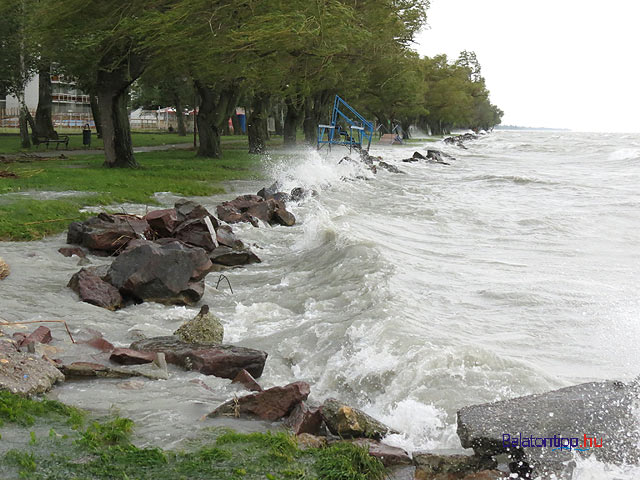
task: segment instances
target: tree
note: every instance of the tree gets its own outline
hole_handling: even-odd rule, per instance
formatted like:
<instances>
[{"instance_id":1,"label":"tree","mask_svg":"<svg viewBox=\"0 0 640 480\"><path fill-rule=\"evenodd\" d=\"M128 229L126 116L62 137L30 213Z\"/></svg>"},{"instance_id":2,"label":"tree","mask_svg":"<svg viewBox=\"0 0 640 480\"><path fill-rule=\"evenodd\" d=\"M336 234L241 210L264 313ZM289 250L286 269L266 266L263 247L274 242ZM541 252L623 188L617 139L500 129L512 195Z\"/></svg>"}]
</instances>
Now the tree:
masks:
<instances>
[{"instance_id":1,"label":"tree","mask_svg":"<svg viewBox=\"0 0 640 480\"><path fill-rule=\"evenodd\" d=\"M81 0L40 0L34 20L34 34L48 57L60 64L68 75L79 80L81 84L94 86L98 104L105 152L105 167L138 167L132 147L127 105L130 85L141 75L147 65L148 55L141 47L138 26L144 19L163 7L163 0L134 0L127 2L104 0L100 2L88 2Z\"/></svg>"},{"instance_id":2,"label":"tree","mask_svg":"<svg viewBox=\"0 0 640 480\"><path fill-rule=\"evenodd\" d=\"M6 2L0 3L0 90L7 94L12 94L17 98L20 105L19 126L20 126L21 144L23 148L30 148L30 143L28 129L28 124L35 133L35 125L25 102L25 87L35 72L36 58L29 48L26 31L26 19L27 5L26 0L14 3Z\"/></svg>"}]
</instances>

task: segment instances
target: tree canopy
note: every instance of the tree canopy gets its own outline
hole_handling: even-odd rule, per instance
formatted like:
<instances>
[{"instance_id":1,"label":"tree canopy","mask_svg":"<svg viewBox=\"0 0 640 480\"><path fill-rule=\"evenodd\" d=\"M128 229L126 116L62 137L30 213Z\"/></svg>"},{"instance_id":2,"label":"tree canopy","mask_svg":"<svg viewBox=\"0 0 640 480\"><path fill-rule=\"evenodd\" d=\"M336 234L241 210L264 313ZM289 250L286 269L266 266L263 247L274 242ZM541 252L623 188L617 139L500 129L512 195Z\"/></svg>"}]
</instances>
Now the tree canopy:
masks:
<instances>
[{"instance_id":1,"label":"tree canopy","mask_svg":"<svg viewBox=\"0 0 640 480\"><path fill-rule=\"evenodd\" d=\"M338 93L386 127L416 124L434 133L444 133L455 127L490 128L499 122L502 112L489 102L489 95L475 53L465 51L452 63L444 56L421 58L411 49L416 34L426 23L429 0L147 0L86 2L81 0L31 0L29 29L37 48L98 101L108 166L137 166L131 147L127 110L131 85L138 80L134 102L141 104L161 102L180 107L197 101L199 140L198 155L216 158L222 155L220 136L236 106L247 107L250 151L261 151L265 143L267 115L283 111L285 142L294 143L296 129L302 126L308 141L314 140L317 124L327 115L334 95ZM0 31L15 29L8 16L0 19ZM16 61L12 58L0 57L0 62ZM0 89L7 81L0 76ZM5 34L0 41L11 42Z\"/></svg>"}]
</instances>

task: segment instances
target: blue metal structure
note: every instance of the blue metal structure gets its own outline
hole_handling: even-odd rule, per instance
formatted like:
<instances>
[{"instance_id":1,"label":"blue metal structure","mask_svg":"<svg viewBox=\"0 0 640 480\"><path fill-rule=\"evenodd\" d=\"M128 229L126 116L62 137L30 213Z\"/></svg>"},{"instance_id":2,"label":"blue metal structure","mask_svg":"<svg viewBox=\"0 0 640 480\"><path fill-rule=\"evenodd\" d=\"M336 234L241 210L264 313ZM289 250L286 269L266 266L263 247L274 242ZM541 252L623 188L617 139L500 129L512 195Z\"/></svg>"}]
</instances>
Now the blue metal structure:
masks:
<instances>
[{"instance_id":1,"label":"blue metal structure","mask_svg":"<svg viewBox=\"0 0 640 480\"><path fill-rule=\"evenodd\" d=\"M318 131L317 144L318 150L323 144L332 145L343 145L351 148L362 149L365 141L367 142L366 149L368 152L374 131L373 123L368 121L340 97L336 94L332 115L331 124L327 125L318 125ZM346 128L343 128L343 122Z\"/></svg>"}]
</instances>

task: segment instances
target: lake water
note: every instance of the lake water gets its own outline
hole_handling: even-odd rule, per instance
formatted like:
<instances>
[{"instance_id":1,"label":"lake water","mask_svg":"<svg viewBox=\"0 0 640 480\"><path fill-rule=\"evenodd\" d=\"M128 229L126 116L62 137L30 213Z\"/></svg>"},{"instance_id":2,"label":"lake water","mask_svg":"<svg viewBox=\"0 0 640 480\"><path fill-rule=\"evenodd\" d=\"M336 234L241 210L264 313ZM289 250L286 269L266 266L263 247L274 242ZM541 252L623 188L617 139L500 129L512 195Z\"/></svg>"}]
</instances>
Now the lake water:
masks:
<instances>
[{"instance_id":1,"label":"lake water","mask_svg":"<svg viewBox=\"0 0 640 480\"><path fill-rule=\"evenodd\" d=\"M614 379L629 381L639 375L640 307L640 135L501 131L467 143L468 150L427 141L406 146L372 147L371 153L401 168L406 175L380 171L377 175L337 160L349 152L343 148L326 151L303 150L266 161L267 178L281 180L285 190L298 186L316 189L320 195L290 208L299 220L295 227L234 227L242 239L254 245L263 263L228 272L233 294L210 273L204 300L224 322L226 342L265 350L270 354L261 383L266 387L302 380L310 382L314 402L334 396L363 409L405 433L388 440L409 450L461 449L455 430L455 413L462 406L536 393L593 380ZM76 334L95 328L119 346L127 346L141 332L148 336L169 334L200 309L143 304L112 313L80 302L65 285L78 268L77 258L67 259L56 252L66 239L60 235L38 243L0 243L0 255L12 266L12 275L0 285L0 317L5 320L65 319ZM146 382L133 391L121 380L70 382L51 393L60 400L104 414L114 408L138 422L138 440L169 448L213 422L199 418L241 390L225 380L176 370L169 381ZM640 471L580 460L574 479L640 478ZM423 152L434 147L456 156L450 166L400 162L416 150ZM254 193L267 182L235 182L227 195L196 199L214 212L215 205L238 194ZM63 328L51 325L60 346L68 343ZM168 192L157 197L169 206L177 198ZM127 205L129 213L144 213L145 206ZM242 423L241 428L256 428L252 423ZM106 260L91 257L95 265Z\"/></svg>"}]
</instances>

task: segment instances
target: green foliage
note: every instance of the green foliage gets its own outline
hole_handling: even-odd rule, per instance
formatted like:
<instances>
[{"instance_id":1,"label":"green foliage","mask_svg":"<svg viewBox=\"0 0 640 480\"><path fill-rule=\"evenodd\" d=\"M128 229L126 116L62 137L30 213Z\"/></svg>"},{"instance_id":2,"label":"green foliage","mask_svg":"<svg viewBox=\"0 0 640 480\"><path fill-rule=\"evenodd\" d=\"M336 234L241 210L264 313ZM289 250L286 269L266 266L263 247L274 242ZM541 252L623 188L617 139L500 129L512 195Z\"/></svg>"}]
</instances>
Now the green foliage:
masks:
<instances>
[{"instance_id":1,"label":"green foliage","mask_svg":"<svg viewBox=\"0 0 640 480\"><path fill-rule=\"evenodd\" d=\"M81 436L77 443L84 446L90 450L97 451L104 447L128 445L134 423L129 419L118 417L103 423L93 422Z\"/></svg>"},{"instance_id":2,"label":"green foliage","mask_svg":"<svg viewBox=\"0 0 640 480\"><path fill-rule=\"evenodd\" d=\"M317 452L317 459L314 466L320 480L376 480L384 478L384 467L378 459L369 455L367 449L361 447L347 442L343 442L332 445Z\"/></svg>"},{"instance_id":3,"label":"green foliage","mask_svg":"<svg viewBox=\"0 0 640 480\"><path fill-rule=\"evenodd\" d=\"M38 400L21 397L5 391L0 391L0 427L6 422L13 423L24 426L31 426L35 424L37 416L52 419L64 420L73 428L79 428L82 424L84 420L84 413L76 408L70 407L59 402L45 399Z\"/></svg>"}]
</instances>

